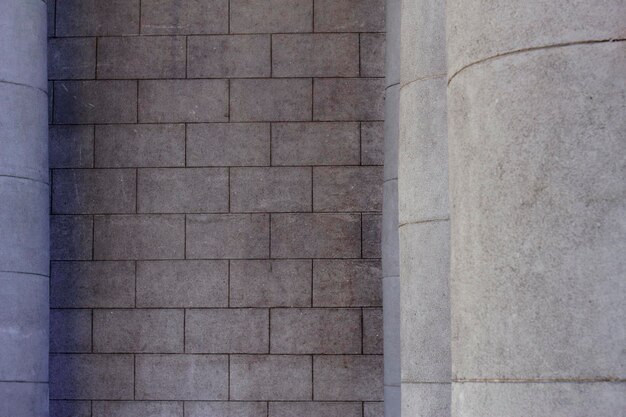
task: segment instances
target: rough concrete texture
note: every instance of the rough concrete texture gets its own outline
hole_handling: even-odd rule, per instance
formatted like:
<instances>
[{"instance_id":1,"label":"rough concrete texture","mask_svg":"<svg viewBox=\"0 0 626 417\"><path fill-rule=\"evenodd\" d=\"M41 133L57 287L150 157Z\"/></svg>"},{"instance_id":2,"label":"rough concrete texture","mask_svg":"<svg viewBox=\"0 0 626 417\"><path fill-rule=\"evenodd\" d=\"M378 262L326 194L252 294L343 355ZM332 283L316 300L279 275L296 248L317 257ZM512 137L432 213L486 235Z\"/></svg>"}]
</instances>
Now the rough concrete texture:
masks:
<instances>
[{"instance_id":1,"label":"rough concrete texture","mask_svg":"<svg viewBox=\"0 0 626 417\"><path fill-rule=\"evenodd\" d=\"M402 383L402 415L419 417L451 416L451 411L450 399L451 397L451 383Z\"/></svg>"}]
</instances>

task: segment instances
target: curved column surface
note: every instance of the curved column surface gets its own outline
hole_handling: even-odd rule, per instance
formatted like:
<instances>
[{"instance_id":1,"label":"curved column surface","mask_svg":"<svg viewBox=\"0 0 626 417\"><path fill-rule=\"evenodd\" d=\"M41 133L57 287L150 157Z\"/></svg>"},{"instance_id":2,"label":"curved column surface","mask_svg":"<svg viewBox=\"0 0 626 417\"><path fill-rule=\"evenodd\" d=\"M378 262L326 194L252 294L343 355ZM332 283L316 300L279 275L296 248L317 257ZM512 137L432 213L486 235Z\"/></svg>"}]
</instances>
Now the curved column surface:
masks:
<instances>
[{"instance_id":1,"label":"curved column surface","mask_svg":"<svg viewBox=\"0 0 626 417\"><path fill-rule=\"evenodd\" d=\"M0 234L0 415L16 417L48 416L48 298L49 252L49 196L47 148L46 4L40 0L0 0L0 120Z\"/></svg>"},{"instance_id":2,"label":"curved column surface","mask_svg":"<svg viewBox=\"0 0 626 417\"><path fill-rule=\"evenodd\" d=\"M616 16L626 16L625 3L608 1L594 11L583 2L569 3L553 13L552 1L498 2L498 6L455 0L449 2L449 62L463 62L470 51L480 50L482 55L474 54L460 72L451 69L448 93L452 212L452 260L451 271L453 388L453 415L466 417L525 416L624 416L626 411L626 331L622 320L626 313L626 142L623 135L626 130L626 41L595 42L620 31ZM501 26L509 21L508 29L516 35L498 39L485 28ZM474 16L481 16L485 27L477 27ZM537 39L550 46L537 48Z\"/></svg>"},{"instance_id":3,"label":"curved column surface","mask_svg":"<svg viewBox=\"0 0 626 417\"><path fill-rule=\"evenodd\" d=\"M401 32L400 132L399 157L399 230L400 242L402 415L421 417L437 417L450 415L450 324L448 283L449 269L449 236L446 93L445 0L408 0L403 2Z\"/></svg>"}]
</instances>

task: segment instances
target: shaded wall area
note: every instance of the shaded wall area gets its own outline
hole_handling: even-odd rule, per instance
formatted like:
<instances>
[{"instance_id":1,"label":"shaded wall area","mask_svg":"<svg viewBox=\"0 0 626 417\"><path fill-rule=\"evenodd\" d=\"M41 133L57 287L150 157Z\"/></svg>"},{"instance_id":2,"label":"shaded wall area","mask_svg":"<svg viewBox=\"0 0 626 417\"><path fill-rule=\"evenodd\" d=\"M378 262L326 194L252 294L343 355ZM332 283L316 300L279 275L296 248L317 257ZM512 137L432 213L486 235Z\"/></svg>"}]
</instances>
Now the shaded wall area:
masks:
<instances>
[{"instance_id":1,"label":"shaded wall area","mask_svg":"<svg viewBox=\"0 0 626 417\"><path fill-rule=\"evenodd\" d=\"M380 241L382 190L384 87L384 0L58 0L49 2L49 36L51 203L51 281L50 402L52 416L215 416L278 417L297 416L377 417L383 415L382 331Z\"/></svg>"}]
</instances>

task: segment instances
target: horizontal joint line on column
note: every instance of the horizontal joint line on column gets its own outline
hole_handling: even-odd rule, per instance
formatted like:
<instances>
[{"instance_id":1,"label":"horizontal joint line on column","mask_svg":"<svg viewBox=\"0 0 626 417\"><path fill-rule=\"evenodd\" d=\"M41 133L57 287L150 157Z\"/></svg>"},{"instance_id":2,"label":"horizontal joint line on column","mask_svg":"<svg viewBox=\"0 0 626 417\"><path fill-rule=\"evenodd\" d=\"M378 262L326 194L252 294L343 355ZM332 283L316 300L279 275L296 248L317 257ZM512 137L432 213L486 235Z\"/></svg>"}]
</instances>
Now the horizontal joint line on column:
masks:
<instances>
[{"instance_id":1,"label":"horizontal joint line on column","mask_svg":"<svg viewBox=\"0 0 626 417\"><path fill-rule=\"evenodd\" d=\"M385 89L386 90L392 87L396 86L400 84L401 83L397 82L386 86Z\"/></svg>"},{"instance_id":2,"label":"horizontal joint line on column","mask_svg":"<svg viewBox=\"0 0 626 417\"><path fill-rule=\"evenodd\" d=\"M391 182L394 181L398 181L398 177L394 177L396 178L389 178L384 180L383 183Z\"/></svg>"},{"instance_id":3,"label":"horizontal joint line on column","mask_svg":"<svg viewBox=\"0 0 626 417\"><path fill-rule=\"evenodd\" d=\"M49 276L48 275L30 272L19 271L7 270L0 270L0 273L11 273L18 274L31 275L45 278L49 278Z\"/></svg>"},{"instance_id":4,"label":"horizontal joint line on column","mask_svg":"<svg viewBox=\"0 0 626 417\"><path fill-rule=\"evenodd\" d=\"M0 178L4 177L5 178L10 178L24 180L36 182L49 186L50 184L47 182L31 178L13 175L0 174Z\"/></svg>"},{"instance_id":5,"label":"horizontal joint line on column","mask_svg":"<svg viewBox=\"0 0 626 417\"><path fill-rule=\"evenodd\" d=\"M16 383L35 384L47 384L50 382L46 381L36 381L18 380L0 380L0 383Z\"/></svg>"},{"instance_id":6,"label":"horizontal joint line on column","mask_svg":"<svg viewBox=\"0 0 626 417\"><path fill-rule=\"evenodd\" d=\"M401 384L384 384L384 387L391 387L400 388L401 386Z\"/></svg>"},{"instance_id":7,"label":"horizontal joint line on column","mask_svg":"<svg viewBox=\"0 0 626 417\"><path fill-rule=\"evenodd\" d=\"M25 87L37 90L42 92L47 95L48 95L48 92L45 90L38 87L33 86L28 84L20 83L11 81L0 79L0 83L3 83L18 86Z\"/></svg>"},{"instance_id":8,"label":"horizontal joint line on column","mask_svg":"<svg viewBox=\"0 0 626 417\"><path fill-rule=\"evenodd\" d=\"M503 57L520 53L530 52L547 49L558 48L581 45L590 44L621 42L626 41L626 38L617 38L615 39L610 39L590 40L570 42L548 45L526 48L510 51L484 58L472 63L470 63L462 67L449 77L447 85L449 85L457 75L466 69L478 64L484 63L484 62Z\"/></svg>"},{"instance_id":9,"label":"horizontal joint line on column","mask_svg":"<svg viewBox=\"0 0 626 417\"><path fill-rule=\"evenodd\" d=\"M415 221L407 222L399 224L399 228L410 225L426 223L437 222L449 221L449 218L430 218L432 219L427 219Z\"/></svg>"},{"instance_id":10,"label":"horizontal joint line on column","mask_svg":"<svg viewBox=\"0 0 626 417\"><path fill-rule=\"evenodd\" d=\"M495 378L491 379L488 378L484 379L454 379L452 383L600 383L613 382L622 383L626 382L626 379L620 378L606 377L608 378L552 378L506 379Z\"/></svg>"},{"instance_id":11,"label":"horizontal joint line on column","mask_svg":"<svg viewBox=\"0 0 626 417\"><path fill-rule=\"evenodd\" d=\"M449 385L452 383L449 381L403 381L405 380L401 381L402 384L422 385Z\"/></svg>"},{"instance_id":12,"label":"horizontal joint line on column","mask_svg":"<svg viewBox=\"0 0 626 417\"><path fill-rule=\"evenodd\" d=\"M417 78L404 84L400 87L400 90L414 83L423 81L427 81L445 77L448 75L445 73L437 73L439 74L435 74L428 76Z\"/></svg>"}]
</instances>

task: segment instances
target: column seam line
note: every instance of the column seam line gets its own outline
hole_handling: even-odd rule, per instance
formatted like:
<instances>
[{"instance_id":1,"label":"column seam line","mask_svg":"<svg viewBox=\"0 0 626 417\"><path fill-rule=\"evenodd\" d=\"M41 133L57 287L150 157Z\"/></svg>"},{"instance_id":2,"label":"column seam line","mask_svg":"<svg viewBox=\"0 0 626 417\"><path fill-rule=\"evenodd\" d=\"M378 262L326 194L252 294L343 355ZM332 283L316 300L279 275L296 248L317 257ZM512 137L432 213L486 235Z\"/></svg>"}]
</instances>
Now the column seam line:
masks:
<instances>
[{"instance_id":1,"label":"column seam line","mask_svg":"<svg viewBox=\"0 0 626 417\"><path fill-rule=\"evenodd\" d=\"M10 81L8 80L0 79L0 83L4 83L17 86L25 87L36 90L40 91L47 95L50 94L45 90L39 87L33 86L28 84Z\"/></svg>"},{"instance_id":2,"label":"column seam line","mask_svg":"<svg viewBox=\"0 0 626 417\"><path fill-rule=\"evenodd\" d=\"M440 78L445 78L447 75L447 73L439 73L431 75L414 79L406 83L401 84L400 89L401 90L405 88L406 87L418 82L432 80Z\"/></svg>"},{"instance_id":3,"label":"column seam line","mask_svg":"<svg viewBox=\"0 0 626 417\"><path fill-rule=\"evenodd\" d=\"M450 220L449 216L448 218L434 218L421 220L408 222L402 223L399 224L398 228L405 226L416 224L428 223L435 222L441 222L448 221Z\"/></svg>"},{"instance_id":4,"label":"column seam line","mask_svg":"<svg viewBox=\"0 0 626 417\"><path fill-rule=\"evenodd\" d=\"M36 182L39 183L49 186L50 186L50 183L48 182L27 177L20 176L16 175L0 174L0 178L9 178L18 179Z\"/></svg>"}]
</instances>

